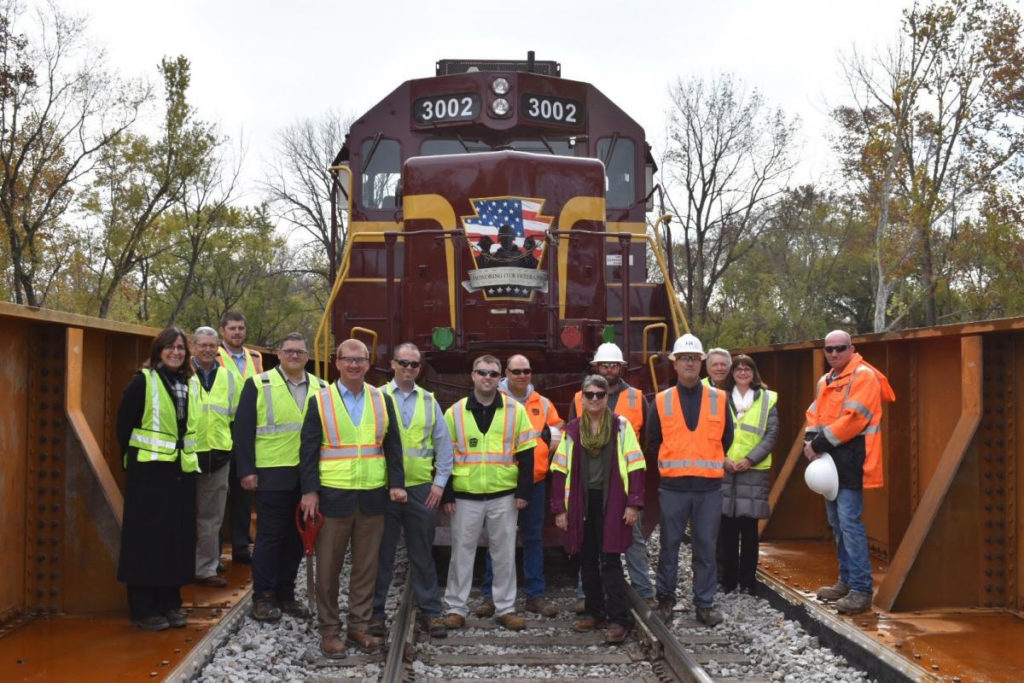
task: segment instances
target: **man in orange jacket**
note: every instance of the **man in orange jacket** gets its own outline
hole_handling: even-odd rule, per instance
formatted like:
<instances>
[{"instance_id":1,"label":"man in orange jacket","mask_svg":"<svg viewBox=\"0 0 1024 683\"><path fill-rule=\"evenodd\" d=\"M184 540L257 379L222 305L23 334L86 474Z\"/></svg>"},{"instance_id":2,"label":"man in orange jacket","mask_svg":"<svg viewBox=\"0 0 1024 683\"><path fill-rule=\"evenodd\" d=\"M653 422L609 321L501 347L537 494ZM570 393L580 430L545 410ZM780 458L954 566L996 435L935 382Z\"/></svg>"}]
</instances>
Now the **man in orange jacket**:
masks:
<instances>
[{"instance_id":1,"label":"man in orange jacket","mask_svg":"<svg viewBox=\"0 0 1024 683\"><path fill-rule=\"evenodd\" d=\"M873 588L866 532L862 519L864 488L882 487L882 448L880 428L883 401L893 402L895 395L885 376L861 357L856 351L849 333L836 329L825 337L824 351L831 370L819 379L814 400L807 410L804 455L812 461L829 451L836 465L840 488L835 500L825 500L828 520L836 539L840 578L836 584L820 588L816 596L823 601L835 600L838 611L847 614L861 613L870 610Z\"/></svg>"}]
</instances>

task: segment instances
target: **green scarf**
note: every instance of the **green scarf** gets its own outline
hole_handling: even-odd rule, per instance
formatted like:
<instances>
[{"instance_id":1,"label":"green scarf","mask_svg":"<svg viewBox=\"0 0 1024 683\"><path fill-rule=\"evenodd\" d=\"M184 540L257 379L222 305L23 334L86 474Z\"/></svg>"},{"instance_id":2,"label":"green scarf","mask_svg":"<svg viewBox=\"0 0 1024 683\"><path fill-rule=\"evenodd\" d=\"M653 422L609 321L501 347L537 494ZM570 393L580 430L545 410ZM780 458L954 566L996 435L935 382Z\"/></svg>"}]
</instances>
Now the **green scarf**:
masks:
<instances>
[{"instance_id":1,"label":"green scarf","mask_svg":"<svg viewBox=\"0 0 1024 683\"><path fill-rule=\"evenodd\" d=\"M601 451L609 441L611 437L611 411L606 409L601 419L600 427L596 434L592 430L592 422L589 413L584 412L581 419L580 432L581 445L591 457L597 457Z\"/></svg>"}]
</instances>

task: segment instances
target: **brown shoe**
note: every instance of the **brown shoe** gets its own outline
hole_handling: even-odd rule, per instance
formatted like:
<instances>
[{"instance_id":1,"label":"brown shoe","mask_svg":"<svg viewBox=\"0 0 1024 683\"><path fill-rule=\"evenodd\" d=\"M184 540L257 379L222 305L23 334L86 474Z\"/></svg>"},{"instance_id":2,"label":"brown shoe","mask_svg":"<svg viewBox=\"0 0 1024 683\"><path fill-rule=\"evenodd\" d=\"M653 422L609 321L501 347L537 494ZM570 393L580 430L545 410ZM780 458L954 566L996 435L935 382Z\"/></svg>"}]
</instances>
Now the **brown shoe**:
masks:
<instances>
[{"instance_id":1,"label":"brown shoe","mask_svg":"<svg viewBox=\"0 0 1024 683\"><path fill-rule=\"evenodd\" d=\"M354 645L364 653L372 653L377 651L380 647L382 643L381 639L372 635L366 631L357 631L351 630L347 632L347 640Z\"/></svg>"},{"instance_id":2,"label":"brown shoe","mask_svg":"<svg viewBox=\"0 0 1024 683\"><path fill-rule=\"evenodd\" d=\"M850 592L850 588L841 581L837 581L834 585L820 587L816 592L816 597L821 601L837 601L843 598Z\"/></svg>"},{"instance_id":3,"label":"brown shoe","mask_svg":"<svg viewBox=\"0 0 1024 683\"><path fill-rule=\"evenodd\" d=\"M345 643L338 634L332 634L323 636L320 648L322 653L326 658L333 659L341 659L347 657L346 647Z\"/></svg>"},{"instance_id":4,"label":"brown shoe","mask_svg":"<svg viewBox=\"0 0 1024 683\"><path fill-rule=\"evenodd\" d=\"M629 629L627 627L620 624L613 624L605 631L605 642L609 644L619 644L625 641Z\"/></svg>"},{"instance_id":5,"label":"brown shoe","mask_svg":"<svg viewBox=\"0 0 1024 683\"><path fill-rule=\"evenodd\" d=\"M196 584L214 588L223 588L228 586L228 581L221 576L213 575L214 576L202 577L198 577L194 580Z\"/></svg>"},{"instance_id":6,"label":"brown shoe","mask_svg":"<svg viewBox=\"0 0 1024 683\"><path fill-rule=\"evenodd\" d=\"M480 618L489 618L495 614L495 605L492 598L489 597L485 597L483 602L474 609L474 615Z\"/></svg>"},{"instance_id":7,"label":"brown shoe","mask_svg":"<svg viewBox=\"0 0 1024 683\"><path fill-rule=\"evenodd\" d=\"M496 622L501 626L507 629L516 631L523 630L526 624L524 619L513 612L509 612L501 615L496 618Z\"/></svg>"},{"instance_id":8,"label":"brown shoe","mask_svg":"<svg viewBox=\"0 0 1024 683\"><path fill-rule=\"evenodd\" d=\"M598 619L595 617L589 615L585 615L574 622L573 627L576 632L588 632L600 627L603 627L606 622L602 619Z\"/></svg>"},{"instance_id":9,"label":"brown shoe","mask_svg":"<svg viewBox=\"0 0 1024 683\"><path fill-rule=\"evenodd\" d=\"M439 616L430 618L424 620L422 625L424 630L433 638L445 638L447 635L447 628L444 619Z\"/></svg>"},{"instance_id":10,"label":"brown shoe","mask_svg":"<svg viewBox=\"0 0 1024 683\"><path fill-rule=\"evenodd\" d=\"M255 600L253 603L252 614L253 618L258 621L269 622L275 622L281 619L281 609L270 600Z\"/></svg>"},{"instance_id":11,"label":"brown shoe","mask_svg":"<svg viewBox=\"0 0 1024 683\"><path fill-rule=\"evenodd\" d=\"M465 624L465 617L456 613L449 613L444 616L443 621L444 624L447 629L457 629L462 628Z\"/></svg>"},{"instance_id":12,"label":"brown shoe","mask_svg":"<svg viewBox=\"0 0 1024 683\"><path fill-rule=\"evenodd\" d=\"M367 630L370 635L377 637L382 637L386 636L386 627L383 619L371 619L368 625Z\"/></svg>"},{"instance_id":13,"label":"brown shoe","mask_svg":"<svg viewBox=\"0 0 1024 683\"><path fill-rule=\"evenodd\" d=\"M526 601L525 606L526 611L532 612L547 617L552 617L558 614L558 608L542 596L538 596Z\"/></svg>"},{"instance_id":14,"label":"brown shoe","mask_svg":"<svg viewBox=\"0 0 1024 683\"><path fill-rule=\"evenodd\" d=\"M302 619L308 618L312 615L309 610L304 604L297 600L292 599L290 600L283 600L279 602L279 609L283 614L287 614L295 618Z\"/></svg>"},{"instance_id":15,"label":"brown shoe","mask_svg":"<svg viewBox=\"0 0 1024 683\"><path fill-rule=\"evenodd\" d=\"M577 614L582 614L586 612L585 599L583 598L578 598L573 606L573 612Z\"/></svg>"}]
</instances>

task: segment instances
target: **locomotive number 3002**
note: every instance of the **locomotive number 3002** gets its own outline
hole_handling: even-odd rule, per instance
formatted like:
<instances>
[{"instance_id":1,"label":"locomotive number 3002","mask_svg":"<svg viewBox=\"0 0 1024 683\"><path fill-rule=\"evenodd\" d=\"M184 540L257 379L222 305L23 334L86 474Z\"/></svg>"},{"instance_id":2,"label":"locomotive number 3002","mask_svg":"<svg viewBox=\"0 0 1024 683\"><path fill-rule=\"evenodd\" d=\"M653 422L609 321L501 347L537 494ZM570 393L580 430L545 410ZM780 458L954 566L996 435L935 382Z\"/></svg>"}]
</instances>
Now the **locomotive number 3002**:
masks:
<instances>
[{"instance_id":1,"label":"locomotive number 3002","mask_svg":"<svg viewBox=\"0 0 1024 683\"><path fill-rule=\"evenodd\" d=\"M460 120L475 119L480 112L480 99L477 95L469 94L438 96L421 98L416 100L413 107L413 115L416 122L421 124Z\"/></svg>"},{"instance_id":2,"label":"locomotive number 3002","mask_svg":"<svg viewBox=\"0 0 1024 683\"><path fill-rule=\"evenodd\" d=\"M526 118L543 122L570 125L577 125L582 123L583 108L579 102L568 99L531 95L527 94L522 96L521 107L521 115Z\"/></svg>"}]
</instances>

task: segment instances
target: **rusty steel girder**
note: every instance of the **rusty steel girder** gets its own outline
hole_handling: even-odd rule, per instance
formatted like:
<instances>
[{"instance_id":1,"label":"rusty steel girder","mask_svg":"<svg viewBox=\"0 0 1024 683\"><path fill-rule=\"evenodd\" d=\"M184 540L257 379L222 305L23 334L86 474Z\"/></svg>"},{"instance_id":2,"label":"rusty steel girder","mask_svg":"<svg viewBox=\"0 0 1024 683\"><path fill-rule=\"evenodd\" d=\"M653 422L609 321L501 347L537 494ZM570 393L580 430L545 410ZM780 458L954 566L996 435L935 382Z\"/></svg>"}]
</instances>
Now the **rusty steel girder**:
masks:
<instances>
[{"instance_id":1,"label":"rusty steel girder","mask_svg":"<svg viewBox=\"0 0 1024 683\"><path fill-rule=\"evenodd\" d=\"M885 610L900 611L942 607L1001 608L1019 612L1023 606L1019 508L1024 485L1016 463L1024 425L1024 406L1019 399L1024 379L1024 319L1020 318L854 337L858 352L888 376L898 400L886 406L883 427L885 487L864 492L864 521L872 553L889 562L875 596L875 605ZM761 525L764 540L820 540L831 536L821 498L806 487L802 477L806 462L801 453L805 407L812 401L815 381L825 371L820 341L749 349L767 383L779 392L780 434L773 466L772 513Z\"/></svg>"}]
</instances>

